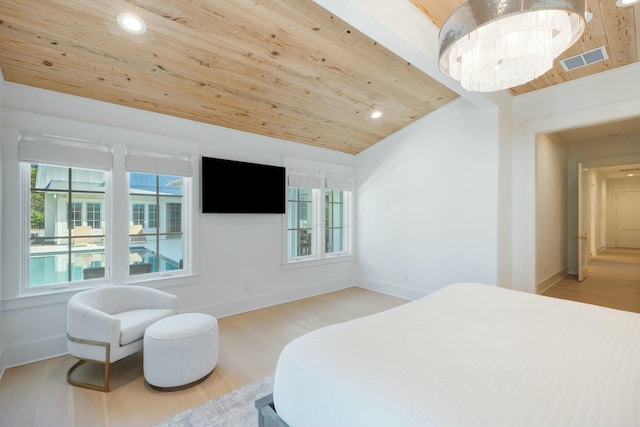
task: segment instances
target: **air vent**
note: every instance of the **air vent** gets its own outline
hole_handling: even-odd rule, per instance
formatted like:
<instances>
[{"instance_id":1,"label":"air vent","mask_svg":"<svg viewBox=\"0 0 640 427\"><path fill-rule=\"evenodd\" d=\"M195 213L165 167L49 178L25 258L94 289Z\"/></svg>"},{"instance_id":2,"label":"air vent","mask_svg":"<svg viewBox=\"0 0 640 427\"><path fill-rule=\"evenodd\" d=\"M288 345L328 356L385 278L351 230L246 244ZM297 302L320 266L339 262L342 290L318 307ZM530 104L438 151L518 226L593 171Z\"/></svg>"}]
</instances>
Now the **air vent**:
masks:
<instances>
[{"instance_id":1,"label":"air vent","mask_svg":"<svg viewBox=\"0 0 640 427\"><path fill-rule=\"evenodd\" d=\"M640 171L640 168L630 168L626 169L621 169L620 172L633 172Z\"/></svg>"},{"instance_id":2,"label":"air vent","mask_svg":"<svg viewBox=\"0 0 640 427\"><path fill-rule=\"evenodd\" d=\"M604 46L598 48L561 60L560 61L565 71L569 71L573 70L598 62L608 59L608 55Z\"/></svg>"}]
</instances>

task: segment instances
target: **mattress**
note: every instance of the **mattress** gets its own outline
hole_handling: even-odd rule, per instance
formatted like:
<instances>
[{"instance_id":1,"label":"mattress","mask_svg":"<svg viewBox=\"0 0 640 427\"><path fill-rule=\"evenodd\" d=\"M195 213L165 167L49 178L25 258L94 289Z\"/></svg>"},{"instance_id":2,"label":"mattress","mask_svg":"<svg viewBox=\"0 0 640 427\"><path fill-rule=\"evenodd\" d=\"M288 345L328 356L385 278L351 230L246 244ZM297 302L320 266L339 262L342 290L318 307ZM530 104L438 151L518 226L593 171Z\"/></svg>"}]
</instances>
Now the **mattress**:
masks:
<instances>
[{"instance_id":1,"label":"mattress","mask_svg":"<svg viewBox=\"0 0 640 427\"><path fill-rule=\"evenodd\" d=\"M541 296L474 283L460 283L451 285L420 299L377 314L322 328L293 340L282 351L275 370L273 399L278 416L291 427L404 426L435 427L524 426L539 427L640 426L640 314Z\"/></svg>"}]
</instances>

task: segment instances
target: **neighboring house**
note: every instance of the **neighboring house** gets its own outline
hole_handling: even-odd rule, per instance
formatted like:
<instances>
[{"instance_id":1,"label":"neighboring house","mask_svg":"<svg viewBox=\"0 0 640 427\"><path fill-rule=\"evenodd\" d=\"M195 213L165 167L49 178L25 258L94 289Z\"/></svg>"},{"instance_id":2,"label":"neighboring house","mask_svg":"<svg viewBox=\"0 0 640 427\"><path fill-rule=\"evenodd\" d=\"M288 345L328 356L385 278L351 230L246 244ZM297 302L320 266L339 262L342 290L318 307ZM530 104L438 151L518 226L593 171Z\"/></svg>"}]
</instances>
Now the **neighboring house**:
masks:
<instances>
[{"instance_id":1,"label":"neighboring house","mask_svg":"<svg viewBox=\"0 0 640 427\"><path fill-rule=\"evenodd\" d=\"M69 206L68 170L57 166L41 165L36 168L35 189L42 191L44 200L42 213L45 220L43 229L32 233L33 237L67 236L70 227L85 226L90 227L92 235L104 235L104 208L105 176L102 172L79 169L73 179L74 184L72 202ZM157 231L158 225L161 233L181 231L181 198L171 197L181 194L181 179L177 177L169 178L165 177L160 181L159 200L148 196L155 196L156 181L154 177L143 174L131 173L130 178L130 225L140 225L138 232L144 234ZM163 212L160 223L158 223L158 210Z\"/></svg>"},{"instance_id":2,"label":"neighboring house","mask_svg":"<svg viewBox=\"0 0 640 427\"><path fill-rule=\"evenodd\" d=\"M32 237L36 237L51 241L55 240L58 245L63 243L57 236L69 236L69 230L84 226L89 228L89 234L104 235L102 229L104 225L103 219L105 182L104 173L95 171L79 170L82 176L73 176L75 193L69 203L69 178L68 169L46 165L33 166L36 170L35 175L34 189L38 190L36 194L43 198L41 215L44 220L43 228L36 231L32 222Z\"/></svg>"}]
</instances>

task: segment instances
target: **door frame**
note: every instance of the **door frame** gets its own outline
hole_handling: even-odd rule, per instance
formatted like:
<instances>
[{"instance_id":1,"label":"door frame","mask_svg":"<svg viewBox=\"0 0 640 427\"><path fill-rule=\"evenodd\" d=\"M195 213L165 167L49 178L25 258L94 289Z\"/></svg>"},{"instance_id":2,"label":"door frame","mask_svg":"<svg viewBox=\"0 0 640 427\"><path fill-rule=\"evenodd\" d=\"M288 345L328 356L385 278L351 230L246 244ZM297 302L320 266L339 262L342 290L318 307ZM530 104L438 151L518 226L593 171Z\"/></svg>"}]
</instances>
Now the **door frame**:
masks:
<instances>
[{"instance_id":1,"label":"door frame","mask_svg":"<svg viewBox=\"0 0 640 427\"><path fill-rule=\"evenodd\" d=\"M612 231L613 235L614 247L619 247L618 242L618 226L617 222L618 200L618 195L621 193L640 193L640 189L618 189L613 191L613 199L612 209L613 207L612 216L613 216L612 221Z\"/></svg>"},{"instance_id":2,"label":"door frame","mask_svg":"<svg viewBox=\"0 0 640 427\"><path fill-rule=\"evenodd\" d=\"M514 260L512 274L512 287L532 293L536 293L536 196L535 186L536 176L536 134L546 134L564 130L631 118L640 116L640 98L584 109L528 121L524 123L525 131L523 153L523 163L513 162L514 191L523 190L522 198L514 196L513 209L513 217L512 246L514 253ZM640 161L629 156L625 162L635 163ZM524 164L524 173L520 167Z\"/></svg>"},{"instance_id":3,"label":"door frame","mask_svg":"<svg viewBox=\"0 0 640 427\"><path fill-rule=\"evenodd\" d=\"M591 204L590 183L591 185L590 177L582 162L577 162L577 201L578 199L577 226L578 229L573 241L577 244L578 281L581 282L585 280L588 274L588 263L590 256L590 246L589 233L587 230L591 230L591 211L590 213Z\"/></svg>"}]
</instances>

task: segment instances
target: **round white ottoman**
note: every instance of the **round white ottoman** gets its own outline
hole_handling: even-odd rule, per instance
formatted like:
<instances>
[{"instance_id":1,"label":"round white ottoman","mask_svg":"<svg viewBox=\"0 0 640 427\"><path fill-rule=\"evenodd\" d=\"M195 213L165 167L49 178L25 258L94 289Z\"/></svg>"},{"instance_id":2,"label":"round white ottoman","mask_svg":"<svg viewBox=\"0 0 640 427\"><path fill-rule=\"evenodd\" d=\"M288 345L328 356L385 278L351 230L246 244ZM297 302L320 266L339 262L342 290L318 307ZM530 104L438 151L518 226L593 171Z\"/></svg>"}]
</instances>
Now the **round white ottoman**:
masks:
<instances>
[{"instance_id":1,"label":"round white ottoman","mask_svg":"<svg viewBox=\"0 0 640 427\"><path fill-rule=\"evenodd\" d=\"M206 379L216 366L218 358L218 326L216 317L200 313L185 313L168 317L160 320L145 329L143 349L143 368L145 380L153 387L158 389L175 390L189 387Z\"/></svg>"}]
</instances>

